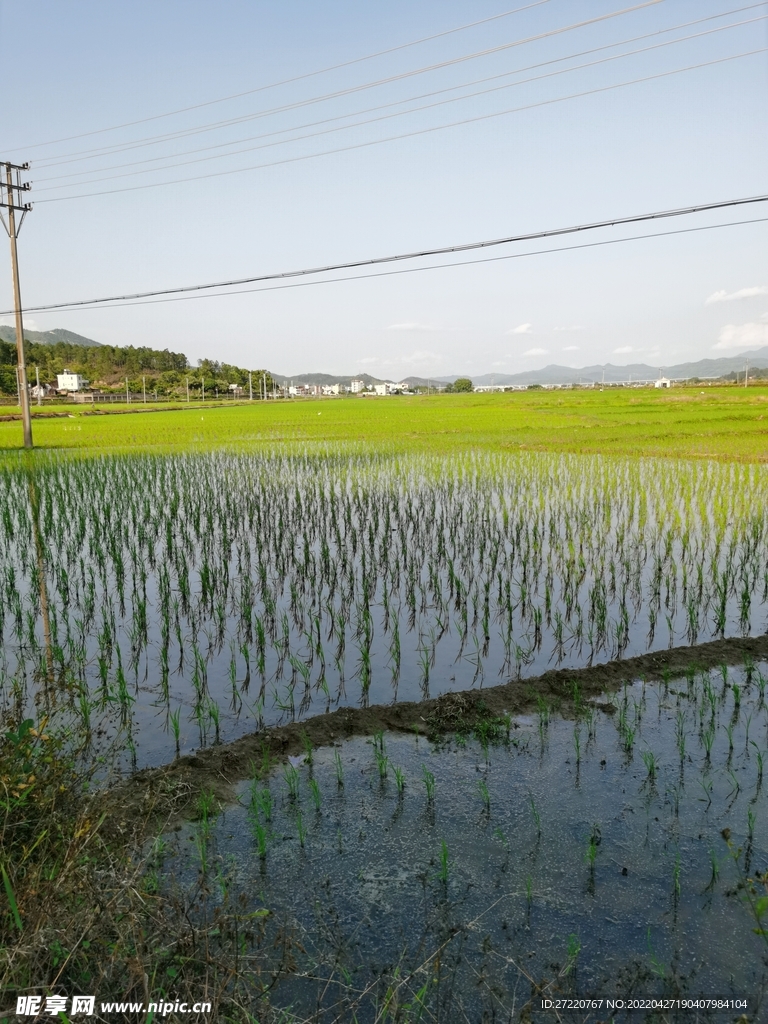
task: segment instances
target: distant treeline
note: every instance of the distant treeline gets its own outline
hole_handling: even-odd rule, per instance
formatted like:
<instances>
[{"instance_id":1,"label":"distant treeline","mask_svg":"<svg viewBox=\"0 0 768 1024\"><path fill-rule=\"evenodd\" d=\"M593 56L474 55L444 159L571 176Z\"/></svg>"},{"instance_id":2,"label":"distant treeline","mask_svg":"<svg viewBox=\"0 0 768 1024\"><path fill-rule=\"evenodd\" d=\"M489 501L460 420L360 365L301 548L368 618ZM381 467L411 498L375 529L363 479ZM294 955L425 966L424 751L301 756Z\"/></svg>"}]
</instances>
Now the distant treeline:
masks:
<instances>
[{"instance_id":1,"label":"distant treeline","mask_svg":"<svg viewBox=\"0 0 768 1024\"><path fill-rule=\"evenodd\" d=\"M145 347L100 345L91 347L65 343L43 344L27 341L25 346L28 380L33 385L38 371L41 383L55 386L57 375L66 369L85 377L93 387L103 390L124 390L126 377L130 391L139 392L144 387L163 395L186 394L187 379L191 392L200 393L204 382L206 397L215 395L215 390L226 391L231 383L245 388L248 384L248 370L228 364L210 360L200 360L197 367L191 367L185 354ZM0 393L15 394L17 390L16 373L16 346L0 339ZM256 370L253 375L255 397L261 392L262 380L265 376L268 391L273 387L272 376L265 370Z\"/></svg>"}]
</instances>

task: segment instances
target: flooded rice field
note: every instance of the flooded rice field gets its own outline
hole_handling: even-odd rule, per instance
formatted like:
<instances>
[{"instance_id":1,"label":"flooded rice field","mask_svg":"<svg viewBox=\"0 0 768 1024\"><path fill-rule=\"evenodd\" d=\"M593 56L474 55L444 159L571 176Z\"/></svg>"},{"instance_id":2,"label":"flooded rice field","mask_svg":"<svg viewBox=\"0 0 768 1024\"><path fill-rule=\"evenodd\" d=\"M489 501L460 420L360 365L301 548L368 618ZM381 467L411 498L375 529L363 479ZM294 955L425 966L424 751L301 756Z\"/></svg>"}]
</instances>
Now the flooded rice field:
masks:
<instances>
[{"instance_id":1,"label":"flooded rice field","mask_svg":"<svg viewBox=\"0 0 768 1024\"><path fill-rule=\"evenodd\" d=\"M144 455L91 458L52 457L29 466L8 462L1 470L4 499L0 532L0 701L17 718L48 688L66 695L75 727L89 734L122 735L128 768L165 763L175 755L339 707L414 700L536 675L553 666L577 667L728 635L745 636L764 633L768 609L768 471L766 467L534 454L437 458L328 451L312 453Z\"/></svg>"},{"instance_id":2,"label":"flooded rice field","mask_svg":"<svg viewBox=\"0 0 768 1024\"><path fill-rule=\"evenodd\" d=\"M768 870L763 761L768 741L768 716L764 698L768 664L696 672L654 686L637 680L602 701L583 701L574 692L575 720L564 720L542 702L536 714L515 720L503 716L435 744L406 733L380 733L305 752L278 766L257 758L234 806L221 807L203 794L196 820L157 845L161 884L183 890L194 923L224 921L229 907L253 923L241 957L288 1021L706 1021L765 1020L768 1012L768 945L758 929ZM708 1009L700 1000L728 1001L724 1010ZM627 1010L638 998L646 1009Z\"/></svg>"}]
</instances>

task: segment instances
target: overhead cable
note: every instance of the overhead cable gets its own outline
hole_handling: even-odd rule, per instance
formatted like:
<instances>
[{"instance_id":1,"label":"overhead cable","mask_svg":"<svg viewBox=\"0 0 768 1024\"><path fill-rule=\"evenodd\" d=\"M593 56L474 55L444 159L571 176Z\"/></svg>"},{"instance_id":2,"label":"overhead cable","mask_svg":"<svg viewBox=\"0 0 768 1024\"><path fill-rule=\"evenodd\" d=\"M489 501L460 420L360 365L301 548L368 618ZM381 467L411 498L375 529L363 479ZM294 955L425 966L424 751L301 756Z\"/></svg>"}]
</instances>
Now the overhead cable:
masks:
<instances>
[{"instance_id":1,"label":"overhead cable","mask_svg":"<svg viewBox=\"0 0 768 1024\"><path fill-rule=\"evenodd\" d=\"M391 142L415 137L469 124L482 122L511 114L518 113L567 101L601 94L619 89L701 69L768 52L768 46L755 49L613 84L599 87L484 114L472 116L438 125L430 126L376 139L306 154L299 155L242 167L156 182L70 195L54 196L37 200L38 203L64 202L81 199L163 187L193 181L200 181L272 167L285 165L385 144Z\"/></svg>"},{"instance_id":2,"label":"overhead cable","mask_svg":"<svg viewBox=\"0 0 768 1024\"><path fill-rule=\"evenodd\" d=\"M526 5L463 25L342 62L309 72L263 85L252 89L211 100L107 127L57 139L15 148L27 150L43 147L114 131L152 121L174 116L194 110L234 100L345 68L408 48L451 35L523 12L550 2L550 0L534 0Z\"/></svg>"},{"instance_id":3,"label":"overhead cable","mask_svg":"<svg viewBox=\"0 0 768 1024\"><path fill-rule=\"evenodd\" d=\"M40 182L57 181L62 183L35 189L37 193L68 188L75 188L138 175L156 173L175 168L217 160L306 140L428 110L590 68L665 47L688 41L768 19L768 15L764 14L741 22L720 26L676 39L661 42L538 75L406 109L330 127L283 139L277 139L225 153L217 153L188 160L178 160L182 156L237 145L232 142L152 159L33 180L36 187ZM412 102L480 83L469 83L465 86L456 86L404 100L400 100L348 114L339 115L316 122L261 134L238 142L253 141L283 135ZM79 181L64 182L63 178L73 178L109 170L118 170L124 167L136 168L136 163L155 163L160 160L173 161L161 167L146 167ZM519 72L509 72L479 81L491 81L527 70L522 68Z\"/></svg>"},{"instance_id":4,"label":"overhead cable","mask_svg":"<svg viewBox=\"0 0 768 1024\"><path fill-rule=\"evenodd\" d=\"M36 312L102 306L109 303L122 302L187 293L200 292L249 284L321 275L346 270L408 261L422 258L484 249L516 243L520 243L639 223L662 220L706 212L758 204L768 201L768 194L764 194L614 218L577 225L511 235L493 239L441 247L428 248L399 254L355 260L296 270L270 273L222 281L89 299L30 306L25 307L25 312ZM0 311L0 315L8 315L14 311Z\"/></svg>"}]
</instances>

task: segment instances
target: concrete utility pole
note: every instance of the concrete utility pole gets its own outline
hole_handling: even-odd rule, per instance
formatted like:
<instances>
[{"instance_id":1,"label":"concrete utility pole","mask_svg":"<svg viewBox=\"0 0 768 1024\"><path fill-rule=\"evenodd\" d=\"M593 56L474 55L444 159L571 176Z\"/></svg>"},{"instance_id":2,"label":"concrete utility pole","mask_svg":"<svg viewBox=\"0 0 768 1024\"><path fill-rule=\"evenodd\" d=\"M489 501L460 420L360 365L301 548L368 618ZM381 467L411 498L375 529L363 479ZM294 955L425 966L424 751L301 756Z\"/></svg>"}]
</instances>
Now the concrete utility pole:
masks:
<instances>
[{"instance_id":1,"label":"concrete utility pole","mask_svg":"<svg viewBox=\"0 0 768 1024\"><path fill-rule=\"evenodd\" d=\"M190 399L189 392L189 379L187 376L186 381L186 393L187 403L189 404Z\"/></svg>"},{"instance_id":2,"label":"concrete utility pole","mask_svg":"<svg viewBox=\"0 0 768 1024\"><path fill-rule=\"evenodd\" d=\"M42 404L41 395L39 375L39 366L35 366L36 374L37 396L37 405L39 406Z\"/></svg>"},{"instance_id":3,"label":"concrete utility pole","mask_svg":"<svg viewBox=\"0 0 768 1024\"><path fill-rule=\"evenodd\" d=\"M252 403L253 399L252 376L252 372L249 371L249 399Z\"/></svg>"},{"instance_id":4,"label":"concrete utility pole","mask_svg":"<svg viewBox=\"0 0 768 1024\"><path fill-rule=\"evenodd\" d=\"M744 387L746 388L748 385L748 359L745 363L745 378Z\"/></svg>"},{"instance_id":5,"label":"concrete utility pole","mask_svg":"<svg viewBox=\"0 0 768 1024\"><path fill-rule=\"evenodd\" d=\"M29 164L17 165L5 162L5 180L0 179L0 208L7 209L7 220L0 214L3 224L10 239L17 344L17 369L23 428L24 447L30 450L33 446L29 392L27 382L23 332L23 323L18 265L17 238L26 214L31 208L31 203L21 203L21 193L29 190L29 183L21 183L19 172L29 170ZM22 213L17 226L16 222L16 211Z\"/></svg>"}]
</instances>

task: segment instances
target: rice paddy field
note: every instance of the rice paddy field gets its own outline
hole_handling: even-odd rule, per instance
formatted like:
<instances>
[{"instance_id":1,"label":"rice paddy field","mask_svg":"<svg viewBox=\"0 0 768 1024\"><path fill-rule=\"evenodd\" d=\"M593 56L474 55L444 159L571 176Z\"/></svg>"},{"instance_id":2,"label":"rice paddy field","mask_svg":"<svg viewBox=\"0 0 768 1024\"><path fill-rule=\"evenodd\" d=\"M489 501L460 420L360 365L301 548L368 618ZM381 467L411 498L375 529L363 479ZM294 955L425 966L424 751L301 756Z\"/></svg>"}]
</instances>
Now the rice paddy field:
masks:
<instances>
[{"instance_id":1,"label":"rice paddy field","mask_svg":"<svg viewBox=\"0 0 768 1024\"><path fill-rule=\"evenodd\" d=\"M34 423L39 452L16 455L18 423L0 423L0 599L3 826L3 989L99 984L103 999L176 997L201 985L215 995L216 1019L238 1021L760 1021L768 1010L768 836L762 780L768 741L766 634L768 622L768 478L762 392L709 389L704 393L560 393L307 403L49 419ZM91 923L75 937L33 909L59 876L81 879L68 898ZM81 781L46 783L55 748ZM54 821L73 824L68 847L47 850ZM403 715L396 731L379 727L376 708ZM611 665L611 688L601 695L588 679Z\"/></svg>"}]
</instances>

